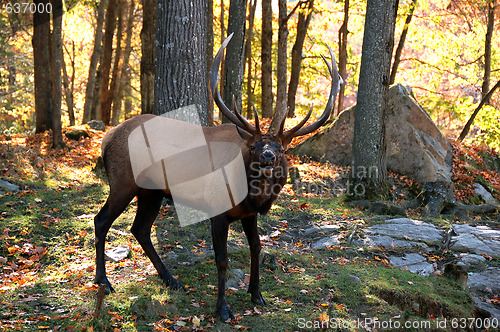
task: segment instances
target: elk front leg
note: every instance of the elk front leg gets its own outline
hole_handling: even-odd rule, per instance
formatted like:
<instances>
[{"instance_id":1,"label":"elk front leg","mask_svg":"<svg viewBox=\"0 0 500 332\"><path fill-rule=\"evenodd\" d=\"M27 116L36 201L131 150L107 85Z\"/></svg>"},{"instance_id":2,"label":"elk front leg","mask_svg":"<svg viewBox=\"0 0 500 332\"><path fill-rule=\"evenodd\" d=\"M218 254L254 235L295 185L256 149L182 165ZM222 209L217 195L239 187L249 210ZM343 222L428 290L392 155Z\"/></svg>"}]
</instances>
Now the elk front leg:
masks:
<instances>
[{"instance_id":1,"label":"elk front leg","mask_svg":"<svg viewBox=\"0 0 500 332\"><path fill-rule=\"evenodd\" d=\"M211 225L213 246L215 254L215 257L218 274L218 294L216 310L221 319L224 321L228 320L229 318L234 319L235 317L227 303L225 294L226 274L228 266L227 243L227 239L229 227L229 221L227 217L223 216L218 216L211 219Z\"/></svg>"},{"instance_id":2,"label":"elk front leg","mask_svg":"<svg viewBox=\"0 0 500 332\"><path fill-rule=\"evenodd\" d=\"M250 282L249 286L248 291L251 295L251 299L253 303L260 305L266 305L266 302L262 295L260 291L259 282L259 256L261 249L261 245L257 225L257 215L256 215L242 219L242 225L248 241L250 249L251 261L251 265Z\"/></svg>"}]
</instances>

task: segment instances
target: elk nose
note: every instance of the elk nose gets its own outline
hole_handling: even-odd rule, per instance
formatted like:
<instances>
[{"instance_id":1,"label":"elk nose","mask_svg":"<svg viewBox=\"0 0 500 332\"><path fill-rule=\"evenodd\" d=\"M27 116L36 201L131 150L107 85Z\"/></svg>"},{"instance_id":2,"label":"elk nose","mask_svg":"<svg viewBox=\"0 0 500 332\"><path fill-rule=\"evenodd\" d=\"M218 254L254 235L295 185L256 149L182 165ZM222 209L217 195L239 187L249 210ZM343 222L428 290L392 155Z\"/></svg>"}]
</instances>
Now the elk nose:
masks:
<instances>
[{"instance_id":1,"label":"elk nose","mask_svg":"<svg viewBox=\"0 0 500 332\"><path fill-rule=\"evenodd\" d=\"M265 151L261 154L260 159L261 163L270 164L274 163L275 159L275 154L270 151Z\"/></svg>"}]
</instances>

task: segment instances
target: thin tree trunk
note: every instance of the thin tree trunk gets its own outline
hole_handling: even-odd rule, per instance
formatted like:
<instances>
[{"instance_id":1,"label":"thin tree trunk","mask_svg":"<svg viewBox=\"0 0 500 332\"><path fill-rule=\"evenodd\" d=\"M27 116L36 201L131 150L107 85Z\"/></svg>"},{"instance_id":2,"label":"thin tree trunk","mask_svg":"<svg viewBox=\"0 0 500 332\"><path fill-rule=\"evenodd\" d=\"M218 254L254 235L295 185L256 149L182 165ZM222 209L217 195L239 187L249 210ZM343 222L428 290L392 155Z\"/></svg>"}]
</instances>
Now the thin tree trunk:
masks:
<instances>
[{"instance_id":1,"label":"thin tree trunk","mask_svg":"<svg viewBox=\"0 0 500 332\"><path fill-rule=\"evenodd\" d=\"M221 10L220 17L221 27L220 32L221 30L220 40L221 44L222 44L226 37L225 26L225 14L224 16L225 11L224 0L220 0L220 4ZM219 90L222 97L224 96L224 80L221 79L219 83ZM221 74L225 72L225 57L223 57L221 61L220 70ZM219 111L218 117L219 121L222 121L223 117L223 113Z\"/></svg>"},{"instance_id":2,"label":"thin tree trunk","mask_svg":"<svg viewBox=\"0 0 500 332\"><path fill-rule=\"evenodd\" d=\"M156 49L155 90L155 114L159 115L182 107L191 106L196 110L197 114L191 113L183 113L185 120L199 123L206 126L208 122L208 93L207 89L208 81L206 70L207 59L206 42L207 35L206 28L206 0L179 0L162 2L157 8ZM182 20L177 19L182 16Z\"/></svg>"},{"instance_id":3,"label":"thin tree trunk","mask_svg":"<svg viewBox=\"0 0 500 332\"><path fill-rule=\"evenodd\" d=\"M51 38L52 56L51 66L52 86L52 100L53 104L52 115L52 123L53 137L52 148L57 149L64 147L64 143L62 137L61 108L62 100L62 59L63 55L62 48L62 23L63 7L62 0L53 0L51 1L53 8L53 29Z\"/></svg>"},{"instance_id":4,"label":"thin tree trunk","mask_svg":"<svg viewBox=\"0 0 500 332\"><path fill-rule=\"evenodd\" d=\"M494 28L495 10L495 0L489 0L487 3L488 9L487 30L485 38L484 68L484 75L482 87L482 97L484 98L488 92L490 84L491 70L492 46L492 41ZM489 101L486 102L489 103Z\"/></svg>"},{"instance_id":5,"label":"thin tree trunk","mask_svg":"<svg viewBox=\"0 0 500 332\"><path fill-rule=\"evenodd\" d=\"M279 20L278 43L277 66L277 90L276 107L270 127L270 132L276 134L279 132L281 122L287 117L287 41L288 35L287 20L288 22L287 13L287 0L278 0L279 12Z\"/></svg>"},{"instance_id":6,"label":"thin tree trunk","mask_svg":"<svg viewBox=\"0 0 500 332\"><path fill-rule=\"evenodd\" d=\"M110 125L111 113L111 104L113 100L116 86L116 78L118 74L118 67L121 56L121 43L123 23L123 9L124 3L122 0L118 0L116 13L114 8L112 12L108 9L106 20L104 46L104 62L101 90L101 119L106 125ZM116 44L113 68L111 68L113 49L113 44L114 32L116 29Z\"/></svg>"},{"instance_id":7,"label":"thin tree trunk","mask_svg":"<svg viewBox=\"0 0 500 332\"><path fill-rule=\"evenodd\" d=\"M90 60L88 80L87 81L85 99L83 116L82 123L86 123L91 119L92 105L93 101L96 82L96 74L99 60L100 60L102 49L102 45L103 29L105 8L106 8L108 0L100 0L99 7L98 5L97 19L95 31L94 44L94 49Z\"/></svg>"},{"instance_id":8,"label":"thin tree trunk","mask_svg":"<svg viewBox=\"0 0 500 332\"><path fill-rule=\"evenodd\" d=\"M273 104L272 81L272 33L273 35L272 26L272 17L273 19L271 0L262 0L262 27L261 50L261 85L262 91L261 102L262 118L271 118L273 114Z\"/></svg>"},{"instance_id":9,"label":"thin tree trunk","mask_svg":"<svg viewBox=\"0 0 500 332\"><path fill-rule=\"evenodd\" d=\"M213 6L213 0L207 0L207 33L207 75L210 75L214 54L213 55L214 43L214 36L213 21L214 17ZM208 116L208 125L211 126L214 124L213 119L214 114L213 99L212 95L209 92L208 97L209 97Z\"/></svg>"},{"instance_id":10,"label":"thin tree trunk","mask_svg":"<svg viewBox=\"0 0 500 332\"><path fill-rule=\"evenodd\" d=\"M242 92L244 69L244 54L245 32L247 0L231 0L229 9L229 13L227 35L234 33L230 43L228 44L225 58L224 79L224 93L223 100L226 105L233 105L233 97L236 102L237 110L232 111L241 113L242 105ZM229 122L223 115L222 122Z\"/></svg>"},{"instance_id":11,"label":"thin tree trunk","mask_svg":"<svg viewBox=\"0 0 500 332\"><path fill-rule=\"evenodd\" d=\"M124 81L126 76L129 69L129 60L132 49L131 44L133 28L133 23L134 16L135 4L133 0L131 0L129 4L129 9L126 26L126 33L124 49L123 57L123 61L120 62L120 67L116 81L116 91L113 102L112 117L111 122L113 126L117 125L119 123L121 112L121 108L124 90Z\"/></svg>"},{"instance_id":12,"label":"thin tree trunk","mask_svg":"<svg viewBox=\"0 0 500 332\"><path fill-rule=\"evenodd\" d=\"M308 0L310 1L305 1L300 4L300 10L298 15L297 32L295 43L292 49L291 70L287 99L288 111L287 117L295 117L295 99L299 83L302 59L302 52L305 39L312 16L313 12L314 0Z\"/></svg>"},{"instance_id":13,"label":"thin tree trunk","mask_svg":"<svg viewBox=\"0 0 500 332\"><path fill-rule=\"evenodd\" d=\"M417 4L417 0L412 0L406 19L400 39L394 56L394 60L390 76L390 85L394 84L397 71L400 61L402 50L403 50L405 41L411 21L413 14Z\"/></svg>"},{"instance_id":14,"label":"thin tree trunk","mask_svg":"<svg viewBox=\"0 0 500 332\"><path fill-rule=\"evenodd\" d=\"M496 89L500 87L500 81L498 81L495 85L482 99L480 103L477 107L473 112L471 116L467 122L459 136L458 140L461 142L468 134L473 123L475 118L483 106L488 103L491 98L492 95Z\"/></svg>"},{"instance_id":15,"label":"thin tree trunk","mask_svg":"<svg viewBox=\"0 0 500 332\"><path fill-rule=\"evenodd\" d=\"M155 46L156 12L156 1L152 0L142 0L143 20L143 26L141 32L141 46L142 54L140 68L141 94L141 114L154 114L154 99L155 59Z\"/></svg>"},{"instance_id":16,"label":"thin tree trunk","mask_svg":"<svg viewBox=\"0 0 500 332\"><path fill-rule=\"evenodd\" d=\"M339 68L338 68L340 76L346 81L347 75L347 41L349 32L348 28L349 12L349 0L344 0L344 18L343 23L339 31ZM334 117L338 115L343 110L343 106L345 94L345 84L341 84L339 92L338 103L337 109L333 112L332 116Z\"/></svg>"},{"instance_id":17,"label":"thin tree trunk","mask_svg":"<svg viewBox=\"0 0 500 332\"><path fill-rule=\"evenodd\" d=\"M68 52L66 48L65 48L69 56L72 69L72 75L70 80L68 75L65 60L63 55L62 59L63 81L65 99L67 107L70 126L74 126L75 124L74 104L73 97L74 86L75 70L75 63L74 59L75 53L74 41L72 44L73 56Z\"/></svg>"},{"instance_id":18,"label":"thin tree trunk","mask_svg":"<svg viewBox=\"0 0 500 332\"><path fill-rule=\"evenodd\" d=\"M368 0L367 4L360 73L359 80L357 104L355 110L354 135L352 151L351 179L354 186L350 194L358 198L366 198L371 199L386 193L386 180L385 141L384 112L389 81L390 68L394 39L395 20L397 14L398 0Z\"/></svg>"},{"instance_id":19,"label":"thin tree trunk","mask_svg":"<svg viewBox=\"0 0 500 332\"><path fill-rule=\"evenodd\" d=\"M247 79L246 83L247 103L246 117L250 120L253 116L253 112L252 110L253 104L252 75L252 46L254 27L254 23L255 13L257 5L257 0L253 0L250 4L248 22L248 27L246 35L245 52L245 61L247 65Z\"/></svg>"},{"instance_id":20,"label":"thin tree trunk","mask_svg":"<svg viewBox=\"0 0 500 332\"><path fill-rule=\"evenodd\" d=\"M36 133L43 132L52 128L52 95L50 65L50 14L43 11L36 11L33 15L33 32L32 43L33 47L34 69L35 103L36 127ZM48 0L34 0L35 5L48 3Z\"/></svg>"}]
</instances>

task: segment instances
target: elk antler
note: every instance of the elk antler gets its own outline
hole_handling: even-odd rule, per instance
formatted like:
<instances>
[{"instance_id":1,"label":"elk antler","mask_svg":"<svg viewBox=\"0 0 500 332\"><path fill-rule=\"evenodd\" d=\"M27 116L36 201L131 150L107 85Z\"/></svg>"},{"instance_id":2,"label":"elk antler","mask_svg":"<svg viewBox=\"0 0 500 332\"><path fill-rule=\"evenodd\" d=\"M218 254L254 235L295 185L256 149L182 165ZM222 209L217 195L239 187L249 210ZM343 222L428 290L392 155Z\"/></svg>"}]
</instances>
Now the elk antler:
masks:
<instances>
[{"instance_id":1,"label":"elk antler","mask_svg":"<svg viewBox=\"0 0 500 332\"><path fill-rule=\"evenodd\" d=\"M218 80L218 73L224 50L234 34L232 32L223 42L219 50L214 59L210 79L210 88L213 95L214 100L222 113L233 123L240 128L248 132L254 136L257 132L256 128L240 115L237 110L235 105L234 113L225 105L223 101L217 86Z\"/></svg>"},{"instance_id":2,"label":"elk antler","mask_svg":"<svg viewBox=\"0 0 500 332\"><path fill-rule=\"evenodd\" d=\"M328 44L327 45L332 63L331 66L322 54L322 57L326 64L329 70L330 75L332 79L332 83L329 98L327 104L323 113L318 120L314 123L306 127L302 128L309 118L312 112L312 106L305 118L301 122L291 129L284 132L281 129L278 135L280 136L284 142L290 142L293 137L305 135L315 131L323 125L328 119L334 107L334 103L338 92L340 89L340 84L343 84L343 81L338 72L334 55L332 50Z\"/></svg>"}]
</instances>

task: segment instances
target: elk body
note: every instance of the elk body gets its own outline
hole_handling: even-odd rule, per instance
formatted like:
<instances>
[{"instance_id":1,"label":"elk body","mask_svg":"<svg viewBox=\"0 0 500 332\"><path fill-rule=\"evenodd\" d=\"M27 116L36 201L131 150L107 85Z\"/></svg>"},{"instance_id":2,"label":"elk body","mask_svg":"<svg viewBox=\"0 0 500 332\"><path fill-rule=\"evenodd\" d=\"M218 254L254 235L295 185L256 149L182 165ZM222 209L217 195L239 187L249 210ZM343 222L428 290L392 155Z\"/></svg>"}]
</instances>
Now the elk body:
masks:
<instances>
[{"instance_id":1,"label":"elk body","mask_svg":"<svg viewBox=\"0 0 500 332\"><path fill-rule=\"evenodd\" d=\"M250 247L251 268L249 290L252 302L262 306L266 304L259 287L259 255L261 247L257 225L257 216L268 212L282 187L286 183L288 167L284 153L293 138L313 132L324 124L332 111L339 85L342 81L337 71L333 54L330 48L331 64L323 57L332 78L332 85L328 102L324 112L316 122L308 126L304 126L311 114L312 108L304 119L292 129L284 131L284 119L278 134L262 133L256 116L255 126L246 121L236 110L233 114L222 101L217 85L219 67L224 50L231 37L227 37L214 60L210 82L210 89L220 110L233 123L212 127L204 127L203 132L208 143L213 142L228 142L236 144L241 150L245 167L247 182L242 184L248 187L248 193L242 202L225 212L211 218L211 229L216 265L218 273L218 296L216 308L217 313L224 321L234 316L226 301L225 294L226 272L228 268L227 240L229 224L240 219ZM172 196L168 187L162 190L146 189L139 187L136 183L131 165L128 138L131 132L146 122L154 119L155 115L141 115L128 120L108 132L102 142L102 155L110 189L109 195L106 202L95 218L96 275L94 283L105 284L107 293L114 291L106 275L104 252L106 234L114 221L125 209L135 196L137 199L137 211L131 231L151 261L166 285L173 289L183 289L182 283L175 279L161 260L151 241L150 234L152 226L159 211L163 198Z\"/></svg>"}]
</instances>

